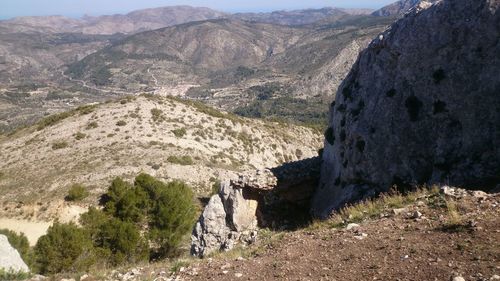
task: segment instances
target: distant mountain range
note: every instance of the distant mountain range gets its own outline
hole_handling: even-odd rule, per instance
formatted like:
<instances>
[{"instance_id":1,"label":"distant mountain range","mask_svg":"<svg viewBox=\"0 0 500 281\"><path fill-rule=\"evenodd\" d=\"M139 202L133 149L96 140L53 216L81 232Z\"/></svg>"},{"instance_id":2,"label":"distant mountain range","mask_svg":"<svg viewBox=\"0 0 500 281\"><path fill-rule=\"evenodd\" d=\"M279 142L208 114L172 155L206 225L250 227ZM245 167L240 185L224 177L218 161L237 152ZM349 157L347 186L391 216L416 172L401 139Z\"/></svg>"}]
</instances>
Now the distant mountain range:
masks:
<instances>
[{"instance_id":1,"label":"distant mountain range","mask_svg":"<svg viewBox=\"0 0 500 281\"><path fill-rule=\"evenodd\" d=\"M23 17L0 21L0 132L9 130L23 124L29 124L48 112L59 111L79 104L105 100L117 95L127 95L140 93L173 94L195 99L200 99L229 111L235 111L245 116L258 117L269 116L297 118L302 121L316 123L324 119L327 108L320 114L308 110L330 102L337 88L355 61L360 51L392 22L396 16L370 16L370 10L329 8L274 12L229 14L208 9L185 6L175 6L134 11L125 15L113 15L75 19L59 16L37 17ZM297 106L296 110L285 112L276 109L289 109Z\"/></svg>"},{"instance_id":2,"label":"distant mountain range","mask_svg":"<svg viewBox=\"0 0 500 281\"><path fill-rule=\"evenodd\" d=\"M230 14L201 7L179 6L164 7L147 9L134 11L127 14L106 15L94 17L90 16L85 16L80 19L69 18L62 16L39 16L17 17L12 19L0 21L0 29L5 29L14 32L74 33L95 34L107 34L122 33L127 34L177 25L188 22L222 18L227 18L276 24L289 25L296 25L309 24L330 18L340 18L351 15L365 15L371 13L370 9L350 9L332 8L312 9L288 11L278 11L267 13L244 13Z\"/></svg>"},{"instance_id":3,"label":"distant mountain range","mask_svg":"<svg viewBox=\"0 0 500 281\"><path fill-rule=\"evenodd\" d=\"M102 34L124 33L126 34L155 29L180 24L191 21L197 21L218 18L226 16L228 14L206 8L202 8L186 6L174 6L170 7L165 7L139 10L123 15L107 15L95 17L86 16L80 19L74 19L61 16L21 17L15 18L10 20L0 21L0 25L13 31L22 32L36 32L69 33Z\"/></svg>"}]
</instances>

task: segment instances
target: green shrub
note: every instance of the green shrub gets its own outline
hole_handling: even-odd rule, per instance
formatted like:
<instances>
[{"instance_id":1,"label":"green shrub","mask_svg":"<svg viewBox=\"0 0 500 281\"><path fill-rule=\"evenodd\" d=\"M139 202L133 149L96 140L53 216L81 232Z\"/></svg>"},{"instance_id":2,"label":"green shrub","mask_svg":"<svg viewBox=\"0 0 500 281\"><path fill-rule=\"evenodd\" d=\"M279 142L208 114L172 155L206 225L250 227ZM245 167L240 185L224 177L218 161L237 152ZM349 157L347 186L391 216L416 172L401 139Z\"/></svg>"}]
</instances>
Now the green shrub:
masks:
<instances>
[{"instance_id":1,"label":"green shrub","mask_svg":"<svg viewBox=\"0 0 500 281\"><path fill-rule=\"evenodd\" d=\"M189 156L179 156L181 157L175 156L169 156L167 159L167 161L174 164L185 165L191 165L194 163L191 157Z\"/></svg>"},{"instance_id":2,"label":"green shrub","mask_svg":"<svg viewBox=\"0 0 500 281\"><path fill-rule=\"evenodd\" d=\"M179 252L180 244L190 231L195 219L197 210L191 188L182 182L165 183L146 174L137 176L133 185L126 182L119 178L115 179L102 199L105 206L102 211L92 207L80 217L81 229L72 223L68 224L56 223L50 227L46 235L41 237L34 249L35 265L41 274L53 274L61 272L81 272L87 270L97 263L106 265L115 266L146 260L151 257L158 258L171 256Z\"/></svg>"},{"instance_id":3,"label":"green shrub","mask_svg":"<svg viewBox=\"0 0 500 281\"><path fill-rule=\"evenodd\" d=\"M88 123L86 127L87 130L94 129L98 127L98 123L94 121L93 121L89 123Z\"/></svg>"},{"instance_id":4,"label":"green shrub","mask_svg":"<svg viewBox=\"0 0 500 281\"><path fill-rule=\"evenodd\" d=\"M120 265L126 263L132 263L147 259L149 256L149 251L147 243L142 237L138 226L132 223L123 221L117 218L112 217L101 211L91 207L88 212L82 215L80 221L82 225L88 232L94 244L95 249L101 259L114 266Z\"/></svg>"},{"instance_id":5,"label":"green shrub","mask_svg":"<svg viewBox=\"0 0 500 281\"><path fill-rule=\"evenodd\" d=\"M177 254L179 246L183 238L191 229L195 219L196 211L196 207L193 200L194 196L190 187L183 183L176 181L166 184L146 174L141 174L136 178L135 185L140 187L150 195L151 204L150 213L150 236L153 241L158 246L155 250L157 257L165 257Z\"/></svg>"},{"instance_id":6,"label":"green shrub","mask_svg":"<svg viewBox=\"0 0 500 281\"><path fill-rule=\"evenodd\" d=\"M212 196L218 194L220 190L221 181L219 180L215 180L213 184L212 184L210 196Z\"/></svg>"},{"instance_id":7,"label":"green shrub","mask_svg":"<svg viewBox=\"0 0 500 281\"><path fill-rule=\"evenodd\" d=\"M124 221L137 222L141 222L146 214L148 205L148 200L146 192L140 188L131 185L119 178L116 178L113 182L105 195L106 201L104 211L109 214L118 218Z\"/></svg>"},{"instance_id":8,"label":"green shrub","mask_svg":"<svg viewBox=\"0 0 500 281\"><path fill-rule=\"evenodd\" d=\"M79 132L77 132L74 136L76 140L80 140L85 138L87 135L83 133Z\"/></svg>"},{"instance_id":9,"label":"green shrub","mask_svg":"<svg viewBox=\"0 0 500 281\"><path fill-rule=\"evenodd\" d=\"M7 271L4 269L0 268L0 280L10 280L8 281L17 280L25 280L29 278L30 278L31 274L30 273L22 272Z\"/></svg>"},{"instance_id":10,"label":"green shrub","mask_svg":"<svg viewBox=\"0 0 500 281\"><path fill-rule=\"evenodd\" d=\"M53 274L61 272L79 272L87 270L95 261L95 257L93 253L93 249L92 242L89 236L84 229L79 228L74 224L61 224L57 222L49 228L46 235L40 237L34 249L36 266L41 274Z\"/></svg>"},{"instance_id":11,"label":"green shrub","mask_svg":"<svg viewBox=\"0 0 500 281\"><path fill-rule=\"evenodd\" d=\"M52 149L55 150L63 149L68 147L69 146L67 142L63 141L60 141L52 143Z\"/></svg>"},{"instance_id":12,"label":"green shrub","mask_svg":"<svg viewBox=\"0 0 500 281\"><path fill-rule=\"evenodd\" d=\"M65 198L68 201L80 201L88 197L89 193L85 187L83 185L79 184L75 184L70 187L68 194Z\"/></svg>"},{"instance_id":13,"label":"green shrub","mask_svg":"<svg viewBox=\"0 0 500 281\"><path fill-rule=\"evenodd\" d=\"M172 132L176 137L181 138L187 133L185 128L180 128L182 129L178 129L172 130Z\"/></svg>"},{"instance_id":14,"label":"green shrub","mask_svg":"<svg viewBox=\"0 0 500 281\"><path fill-rule=\"evenodd\" d=\"M37 126L37 130L41 130L47 127L52 126L65 119L73 115L73 113L71 112L63 112L57 114L51 115L45 118L38 122Z\"/></svg>"},{"instance_id":15,"label":"green shrub","mask_svg":"<svg viewBox=\"0 0 500 281\"><path fill-rule=\"evenodd\" d=\"M11 246L17 250L26 264L31 268L33 266L34 260L33 253L30 247L29 242L27 238L24 233L17 233L13 231L6 229L0 229L0 233L6 236ZM0 278L1 281L5 279Z\"/></svg>"},{"instance_id":16,"label":"green shrub","mask_svg":"<svg viewBox=\"0 0 500 281\"><path fill-rule=\"evenodd\" d=\"M123 120L121 120L117 122L116 125L119 126L125 126L127 123Z\"/></svg>"},{"instance_id":17,"label":"green shrub","mask_svg":"<svg viewBox=\"0 0 500 281\"><path fill-rule=\"evenodd\" d=\"M162 122L164 120L163 111L159 109L155 108L153 108L152 110L151 108L152 120L155 122Z\"/></svg>"}]
</instances>

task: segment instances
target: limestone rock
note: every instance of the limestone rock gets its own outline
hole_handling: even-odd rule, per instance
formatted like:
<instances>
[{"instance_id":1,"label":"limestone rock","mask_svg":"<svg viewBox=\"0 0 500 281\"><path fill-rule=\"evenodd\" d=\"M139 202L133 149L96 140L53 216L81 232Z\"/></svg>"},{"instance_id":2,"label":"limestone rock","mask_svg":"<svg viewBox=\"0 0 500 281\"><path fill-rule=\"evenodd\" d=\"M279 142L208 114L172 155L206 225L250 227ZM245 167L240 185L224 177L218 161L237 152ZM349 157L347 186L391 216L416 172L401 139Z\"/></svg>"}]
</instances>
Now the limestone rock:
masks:
<instances>
[{"instance_id":1,"label":"limestone rock","mask_svg":"<svg viewBox=\"0 0 500 281\"><path fill-rule=\"evenodd\" d=\"M29 272L29 268L23 260L17 250L10 245L8 238L4 235L0 235L0 268L6 271L21 272Z\"/></svg>"},{"instance_id":2,"label":"limestone rock","mask_svg":"<svg viewBox=\"0 0 500 281\"><path fill-rule=\"evenodd\" d=\"M273 210L274 205L281 205L283 201L295 203L299 205L311 198L319 177L320 159L316 157L295 162L289 163L270 169L244 172L233 179L222 182L218 194L212 196L195 226L192 233L191 242L191 254L200 257L218 250L229 250L239 243L252 243L256 238L257 229L259 225L271 225L276 219ZM266 217L272 217L272 220L267 220Z\"/></svg>"},{"instance_id":3,"label":"limestone rock","mask_svg":"<svg viewBox=\"0 0 500 281\"><path fill-rule=\"evenodd\" d=\"M257 227L257 202L254 194L247 189L232 185L230 181L222 182L219 194L212 196L195 226L191 238L191 254L195 256L202 257L212 252L219 250L231 250L238 242L252 242L256 235L255 231Z\"/></svg>"},{"instance_id":4,"label":"limestone rock","mask_svg":"<svg viewBox=\"0 0 500 281\"><path fill-rule=\"evenodd\" d=\"M429 0L425 1L419 0L401 0L394 3L388 5L372 13L372 15L377 16L391 17L398 16L402 16L412 8L417 7L428 7L432 2L436 2L438 0Z\"/></svg>"},{"instance_id":5,"label":"limestone rock","mask_svg":"<svg viewBox=\"0 0 500 281\"><path fill-rule=\"evenodd\" d=\"M326 132L326 137L320 183L313 202L312 213L323 218L347 202L360 200L388 190L394 185L403 188L416 184L433 184L446 183L454 186L493 189L500 180L500 126L500 55L499 0L441 0L432 5L421 5L409 12L369 45L360 55L350 73L339 88L336 98L330 109L329 128Z\"/></svg>"},{"instance_id":6,"label":"limestone rock","mask_svg":"<svg viewBox=\"0 0 500 281\"><path fill-rule=\"evenodd\" d=\"M204 256L206 253L221 249L227 248L227 240L231 232L230 228L226 224L226 213L223 204L219 195L213 195L203 212L193 231L191 253L196 256Z\"/></svg>"}]
</instances>

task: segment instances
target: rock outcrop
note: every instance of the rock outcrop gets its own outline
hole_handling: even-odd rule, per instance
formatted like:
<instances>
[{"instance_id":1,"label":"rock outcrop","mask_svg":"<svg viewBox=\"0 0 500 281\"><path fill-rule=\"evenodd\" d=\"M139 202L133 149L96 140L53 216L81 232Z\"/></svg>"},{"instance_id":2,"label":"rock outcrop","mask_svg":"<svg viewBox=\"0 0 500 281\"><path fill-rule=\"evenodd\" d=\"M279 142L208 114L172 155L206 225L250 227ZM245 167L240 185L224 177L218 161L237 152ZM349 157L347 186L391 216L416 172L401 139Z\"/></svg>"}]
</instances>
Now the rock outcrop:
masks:
<instances>
[{"instance_id":1,"label":"rock outcrop","mask_svg":"<svg viewBox=\"0 0 500 281\"><path fill-rule=\"evenodd\" d=\"M238 175L235 179L222 182L218 194L212 196L195 226L192 233L191 254L195 256L201 257L218 250L229 250L239 243L248 244L254 242L257 237L257 227L282 225L279 221L275 205L281 206L292 203L298 206L308 205L319 177L320 159L316 157L283 165L272 169L259 170ZM289 213L294 211L290 209Z\"/></svg>"},{"instance_id":2,"label":"rock outcrop","mask_svg":"<svg viewBox=\"0 0 500 281\"><path fill-rule=\"evenodd\" d=\"M226 251L232 249L234 245L240 242L250 243L256 238L257 222L258 190L251 190L251 182L256 187L263 186L266 191L268 188L266 181L274 179L271 177L248 178L241 176L237 181L226 181L221 183L219 194L212 196L195 226L192 233L191 254L195 256L201 257L218 250ZM259 183L258 179L265 180Z\"/></svg>"},{"instance_id":3,"label":"rock outcrop","mask_svg":"<svg viewBox=\"0 0 500 281\"><path fill-rule=\"evenodd\" d=\"M422 2L435 2L438 0L401 0L394 3L387 5L380 9L373 12L372 15L382 17L395 17L402 16L412 8L418 5Z\"/></svg>"},{"instance_id":4,"label":"rock outcrop","mask_svg":"<svg viewBox=\"0 0 500 281\"><path fill-rule=\"evenodd\" d=\"M0 235L0 270L4 270L8 272L29 272L29 268L22 259L20 255L17 250L10 245L8 238L4 235Z\"/></svg>"},{"instance_id":5,"label":"rock outcrop","mask_svg":"<svg viewBox=\"0 0 500 281\"><path fill-rule=\"evenodd\" d=\"M332 103L323 157L322 176L312 204L312 213L323 218L347 202L358 200L386 191L394 185L403 188L418 184L429 184L440 183L472 188L495 188L500 182L500 23L499 0L444 0L432 4L423 1L377 38L361 54L347 78L339 88L336 101Z\"/></svg>"}]
</instances>

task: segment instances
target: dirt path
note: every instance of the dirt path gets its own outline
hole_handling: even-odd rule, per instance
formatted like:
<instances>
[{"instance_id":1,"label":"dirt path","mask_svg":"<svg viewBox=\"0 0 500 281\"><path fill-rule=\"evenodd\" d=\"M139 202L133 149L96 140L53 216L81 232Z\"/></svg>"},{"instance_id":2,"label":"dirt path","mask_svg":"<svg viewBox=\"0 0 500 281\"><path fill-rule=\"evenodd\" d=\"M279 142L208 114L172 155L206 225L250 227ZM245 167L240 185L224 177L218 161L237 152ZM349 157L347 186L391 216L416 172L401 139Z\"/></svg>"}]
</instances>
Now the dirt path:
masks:
<instances>
[{"instance_id":1,"label":"dirt path","mask_svg":"<svg viewBox=\"0 0 500 281\"><path fill-rule=\"evenodd\" d=\"M154 74L150 72L150 68L147 69L148 74L150 74L153 80L156 87L159 87L157 78L156 78Z\"/></svg>"},{"instance_id":2,"label":"dirt path","mask_svg":"<svg viewBox=\"0 0 500 281\"><path fill-rule=\"evenodd\" d=\"M35 245L39 237L45 234L47 230L51 225L53 223L47 222L36 222L25 220L16 219L0 218L0 229L7 229L12 230L18 232L23 232L27 237L31 246Z\"/></svg>"}]
</instances>

